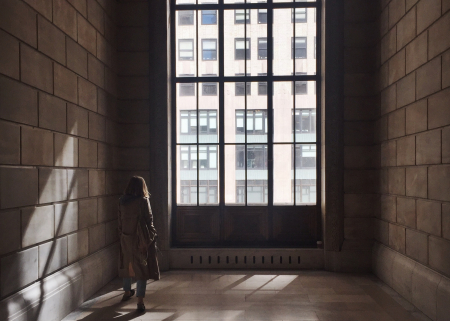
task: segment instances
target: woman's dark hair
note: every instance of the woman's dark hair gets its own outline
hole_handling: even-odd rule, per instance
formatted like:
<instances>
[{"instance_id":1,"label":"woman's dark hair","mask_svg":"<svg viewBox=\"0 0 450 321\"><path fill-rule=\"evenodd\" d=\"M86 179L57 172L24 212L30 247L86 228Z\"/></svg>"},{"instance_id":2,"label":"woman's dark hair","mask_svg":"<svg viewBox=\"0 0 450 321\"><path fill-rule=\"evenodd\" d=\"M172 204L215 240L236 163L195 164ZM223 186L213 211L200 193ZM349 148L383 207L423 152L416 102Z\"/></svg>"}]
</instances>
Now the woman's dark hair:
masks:
<instances>
[{"instance_id":1,"label":"woman's dark hair","mask_svg":"<svg viewBox=\"0 0 450 321\"><path fill-rule=\"evenodd\" d=\"M138 176L133 176L130 180L125 190L124 194L129 195L139 196L148 198L150 195L147 188L145 181L142 177Z\"/></svg>"}]
</instances>

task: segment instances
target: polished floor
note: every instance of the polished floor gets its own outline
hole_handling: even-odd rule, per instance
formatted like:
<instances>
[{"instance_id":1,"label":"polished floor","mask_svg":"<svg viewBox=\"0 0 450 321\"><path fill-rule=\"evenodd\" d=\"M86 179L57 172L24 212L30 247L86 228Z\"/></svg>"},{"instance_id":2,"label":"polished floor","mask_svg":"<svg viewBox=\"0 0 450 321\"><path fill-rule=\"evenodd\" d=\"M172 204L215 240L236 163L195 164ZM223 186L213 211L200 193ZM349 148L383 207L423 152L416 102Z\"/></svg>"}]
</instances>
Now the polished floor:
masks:
<instances>
[{"instance_id":1,"label":"polished floor","mask_svg":"<svg viewBox=\"0 0 450 321\"><path fill-rule=\"evenodd\" d=\"M161 274L161 280L148 282L145 300L146 312L142 314L136 312L136 298L122 303L121 279L114 280L76 310L66 317L64 321L75 320L93 321L98 320L145 320L166 321L199 320L203 321L236 320L259 320L263 321L274 320L373 321L405 321L430 320L395 292L372 275L366 274L341 274L322 271L298 271L294 272L264 271L172 271Z\"/></svg>"}]
</instances>

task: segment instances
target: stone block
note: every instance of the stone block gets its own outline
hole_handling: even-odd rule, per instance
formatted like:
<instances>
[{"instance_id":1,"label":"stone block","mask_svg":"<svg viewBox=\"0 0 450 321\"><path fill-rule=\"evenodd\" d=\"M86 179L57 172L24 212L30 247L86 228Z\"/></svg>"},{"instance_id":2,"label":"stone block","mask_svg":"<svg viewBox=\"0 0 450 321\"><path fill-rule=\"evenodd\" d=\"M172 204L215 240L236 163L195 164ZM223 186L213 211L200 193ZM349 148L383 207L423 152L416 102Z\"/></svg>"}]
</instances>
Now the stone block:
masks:
<instances>
[{"instance_id":1,"label":"stone block","mask_svg":"<svg viewBox=\"0 0 450 321\"><path fill-rule=\"evenodd\" d=\"M424 233L409 229L406 229L406 254L411 257L415 260L423 264L428 265L428 235Z\"/></svg>"},{"instance_id":2,"label":"stone block","mask_svg":"<svg viewBox=\"0 0 450 321\"><path fill-rule=\"evenodd\" d=\"M412 275L414 268L416 264L415 262L402 255L397 255L394 260L392 273L393 277L393 288L406 299L411 302L412 294Z\"/></svg>"},{"instance_id":3,"label":"stone block","mask_svg":"<svg viewBox=\"0 0 450 321\"><path fill-rule=\"evenodd\" d=\"M450 124L450 114L448 108L450 101L450 88L441 91L429 97L428 102L428 128L430 129L448 125Z\"/></svg>"},{"instance_id":4,"label":"stone block","mask_svg":"<svg viewBox=\"0 0 450 321\"><path fill-rule=\"evenodd\" d=\"M62 32L51 23L47 20L40 16L38 16L38 50L42 52L56 61L63 65L67 64L66 63L66 38L63 32Z\"/></svg>"},{"instance_id":5,"label":"stone block","mask_svg":"<svg viewBox=\"0 0 450 321\"><path fill-rule=\"evenodd\" d=\"M396 222L396 210L397 212L396 205L396 197L394 196L386 195L382 195L381 198L381 218L386 221L392 222Z\"/></svg>"},{"instance_id":6,"label":"stone block","mask_svg":"<svg viewBox=\"0 0 450 321\"><path fill-rule=\"evenodd\" d=\"M149 78L140 76L124 76L119 79L120 80L119 87L119 99L149 99L150 94L149 91ZM345 88L350 92L346 92L345 95L370 95L372 92L371 87L370 89L369 79L362 79L363 75L358 74L356 75L346 75L345 80L346 84Z\"/></svg>"},{"instance_id":7,"label":"stone block","mask_svg":"<svg viewBox=\"0 0 450 321\"><path fill-rule=\"evenodd\" d=\"M399 108L414 102L415 100L415 88L416 90L415 81L415 73L413 72L408 75L400 80L397 84L397 108Z\"/></svg>"},{"instance_id":8,"label":"stone block","mask_svg":"<svg viewBox=\"0 0 450 321\"><path fill-rule=\"evenodd\" d=\"M374 237L377 241L386 245L389 245L389 223L381 220L375 220L375 226Z\"/></svg>"},{"instance_id":9,"label":"stone block","mask_svg":"<svg viewBox=\"0 0 450 321\"><path fill-rule=\"evenodd\" d=\"M32 245L38 243L45 241L54 237L54 208L52 204L47 206L27 208L21 210L21 227L22 243L22 247L27 247Z\"/></svg>"},{"instance_id":10,"label":"stone block","mask_svg":"<svg viewBox=\"0 0 450 321\"><path fill-rule=\"evenodd\" d=\"M82 269L83 273L83 298L89 298L101 288L102 284L102 259L99 255L95 254L96 255L91 255L87 257L80 261L80 265Z\"/></svg>"},{"instance_id":11,"label":"stone block","mask_svg":"<svg viewBox=\"0 0 450 321\"><path fill-rule=\"evenodd\" d=\"M21 229L20 220L20 210L13 210L15 211L0 212L0 255L4 255L4 254L18 250L21 246L21 237L20 233Z\"/></svg>"},{"instance_id":12,"label":"stone block","mask_svg":"<svg viewBox=\"0 0 450 321\"><path fill-rule=\"evenodd\" d=\"M448 277L450 276L450 255L448 255L450 252L450 241L441 238L430 236L429 239L429 265L433 268L443 273Z\"/></svg>"},{"instance_id":13,"label":"stone block","mask_svg":"<svg viewBox=\"0 0 450 321\"><path fill-rule=\"evenodd\" d=\"M388 62L386 62L382 65L381 66L379 71L380 85L380 89L382 89L388 87L389 83L389 66Z\"/></svg>"},{"instance_id":14,"label":"stone block","mask_svg":"<svg viewBox=\"0 0 450 321\"><path fill-rule=\"evenodd\" d=\"M406 226L413 228L416 228L416 203L415 199L409 198L398 197L397 200L397 223Z\"/></svg>"},{"instance_id":15,"label":"stone block","mask_svg":"<svg viewBox=\"0 0 450 321\"><path fill-rule=\"evenodd\" d=\"M78 201L73 201L71 202L55 204L55 234L57 237L63 235L76 231L78 228Z\"/></svg>"},{"instance_id":16,"label":"stone block","mask_svg":"<svg viewBox=\"0 0 450 321\"><path fill-rule=\"evenodd\" d=\"M441 61L440 57L439 57L432 60L416 70L416 95L417 99L420 99L438 91L441 89Z\"/></svg>"},{"instance_id":17,"label":"stone block","mask_svg":"<svg viewBox=\"0 0 450 321\"><path fill-rule=\"evenodd\" d=\"M94 199L80 200L79 201L79 206L78 204L79 212L79 222L78 220L79 229L81 229L97 224L97 200L95 197Z\"/></svg>"},{"instance_id":18,"label":"stone block","mask_svg":"<svg viewBox=\"0 0 450 321\"><path fill-rule=\"evenodd\" d=\"M434 167L430 167L428 171L428 198L431 199L445 201L450 201L450 166L438 166Z\"/></svg>"},{"instance_id":19,"label":"stone block","mask_svg":"<svg viewBox=\"0 0 450 321\"><path fill-rule=\"evenodd\" d=\"M423 198L427 198L427 167L407 167L406 170L406 195L409 196L419 197Z\"/></svg>"},{"instance_id":20,"label":"stone block","mask_svg":"<svg viewBox=\"0 0 450 321\"><path fill-rule=\"evenodd\" d=\"M19 65L19 42L14 38L5 32L0 29L0 46L1 50L0 59L0 73L19 80L19 72L20 74Z\"/></svg>"},{"instance_id":21,"label":"stone block","mask_svg":"<svg viewBox=\"0 0 450 321\"><path fill-rule=\"evenodd\" d=\"M86 0L68 0L78 11L79 12L84 16L86 17L87 15L87 4Z\"/></svg>"},{"instance_id":22,"label":"stone block","mask_svg":"<svg viewBox=\"0 0 450 321\"><path fill-rule=\"evenodd\" d=\"M38 277L38 246L30 249L22 251L0 259L0 268L2 273L0 278L2 286L0 290L0 295L4 297L35 281Z\"/></svg>"},{"instance_id":23,"label":"stone block","mask_svg":"<svg viewBox=\"0 0 450 321\"><path fill-rule=\"evenodd\" d=\"M25 0L28 4L45 17L50 21L52 21L52 16L53 18L52 11L52 0Z\"/></svg>"},{"instance_id":24,"label":"stone block","mask_svg":"<svg viewBox=\"0 0 450 321\"><path fill-rule=\"evenodd\" d=\"M49 93L53 93L53 64L51 60L42 54L26 45L21 42L20 49L21 71L21 81L25 83L38 88Z\"/></svg>"},{"instance_id":25,"label":"stone block","mask_svg":"<svg viewBox=\"0 0 450 321\"><path fill-rule=\"evenodd\" d=\"M88 55L88 79L92 82L98 86L103 88L105 83L105 68L102 62L93 56L92 55ZM135 97L138 98L140 97Z\"/></svg>"},{"instance_id":26,"label":"stone block","mask_svg":"<svg viewBox=\"0 0 450 321\"><path fill-rule=\"evenodd\" d=\"M37 47L36 26L36 15L35 11L22 1L10 0L2 0L2 10L0 10L0 28L10 33L21 40L36 48Z\"/></svg>"},{"instance_id":27,"label":"stone block","mask_svg":"<svg viewBox=\"0 0 450 321\"><path fill-rule=\"evenodd\" d=\"M369 121L361 121L357 122L346 122L344 128L344 144L348 146L349 145L368 145L373 144L374 138L373 132L374 132L373 126L374 128L373 122Z\"/></svg>"},{"instance_id":28,"label":"stone block","mask_svg":"<svg viewBox=\"0 0 450 321\"><path fill-rule=\"evenodd\" d=\"M149 62L148 55L144 52L118 52L118 74L121 75L131 76L132 75L149 75Z\"/></svg>"},{"instance_id":29,"label":"stone block","mask_svg":"<svg viewBox=\"0 0 450 321\"><path fill-rule=\"evenodd\" d=\"M61 169L39 168L39 204L67 200L68 190L67 177L67 173L65 169Z\"/></svg>"},{"instance_id":30,"label":"stone block","mask_svg":"<svg viewBox=\"0 0 450 321\"><path fill-rule=\"evenodd\" d=\"M98 114L90 112L89 115L89 138L92 139L101 141L105 141L106 139L106 127L105 118L102 116Z\"/></svg>"},{"instance_id":31,"label":"stone block","mask_svg":"<svg viewBox=\"0 0 450 321\"><path fill-rule=\"evenodd\" d=\"M77 38L77 18L76 20L77 15L76 11L67 1L63 0L53 0L53 23L73 39L76 40Z\"/></svg>"},{"instance_id":32,"label":"stone block","mask_svg":"<svg viewBox=\"0 0 450 321\"><path fill-rule=\"evenodd\" d=\"M344 146L344 168L378 168L380 163L380 150L379 146ZM145 139L139 138L139 136L136 136L135 143L131 145L136 145L140 142L144 143ZM143 134L148 137L149 133L148 126L144 126L147 127L147 131L142 133ZM130 138L133 136L129 133L127 136ZM130 132L133 133L133 131ZM122 142L125 143L125 141Z\"/></svg>"},{"instance_id":33,"label":"stone block","mask_svg":"<svg viewBox=\"0 0 450 321\"><path fill-rule=\"evenodd\" d=\"M396 256L396 253L387 247L382 245L376 244L373 251L373 262L374 267L373 268L374 272L379 278L390 286L394 285L393 284L392 277L392 269L394 260Z\"/></svg>"},{"instance_id":34,"label":"stone block","mask_svg":"<svg viewBox=\"0 0 450 321\"><path fill-rule=\"evenodd\" d=\"M385 142L384 141L381 145L381 166L383 167L392 166L396 166L397 162L397 141L393 140Z\"/></svg>"},{"instance_id":35,"label":"stone block","mask_svg":"<svg viewBox=\"0 0 450 321\"><path fill-rule=\"evenodd\" d=\"M393 112L388 115L388 135L389 139L394 138L400 137L405 135L406 127L406 122L405 120L406 116L405 109L400 109L394 112Z\"/></svg>"},{"instance_id":36,"label":"stone block","mask_svg":"<svg viewBox=\"0 0 450 321\"><path fill-rule=\"evenodd\" d=\"M411 165L415 165L415 161L416 157L415 158L416 151L415 147L416 143L416 139L415 136L406 136L408 137L400 138L397 142L397 165L400 166Z\"/></svg>"},{"instance_id":37,"label":"stone block","mask_svg":"<svg viewBox=\"0 0 450 321\"><path fill-rule=\"evenodd\" d=\"M53 241L40 245L39 246L39 277L43 277L67 265L68 259L68 246L67 237L63 237Z\"/></svg>"},{"instance_id":38,"label":"stone block","mask_svg":"<svg viewBox=\"0 0 450 321\"><path fill-rule=\"evenodd\" d=\"M78 77L78 97L79 105L93 111L97 111L97 89L95 85L88 81L83 79L83 78Z\"/></svg>"},{"instance_id":39,"label":"stone block","mask_svg":"<svg viewBox=\"0 0 450 321\"><path fill-rule=\"evenodd\" d=\"M427 32L424 32L413 40L412 42L407 45L406 50L406 73L409 73L427 62L428 49L428 39Z\"/></svg>"},{"instance_id":40,"label":"stone block","mask_svg":"<svg viewBox=\"0 0 450 321\"><path fill-rule=\"evenodd\" d=\"M147 27L123 27L118 29L117 33L118 51L149 51L149 31Z\"/></svg>"},{"instance_id":41,"label":"stone block","mask_svg":"<svg viewBox=\"0 0 450 321\"><path fill-rule=\"evenodd\" d=\"M89 172L89 196L95 196L104 195L105 193L105 171L91 170Z\"/></svg>"},{"instance_id":42,"label":"stone block","mask_svg":"<svg viewBox=\"0 0 450 321\"><path fill-rule=\"evenodd\" d=\"M58 64L54 64L54 69L55 95L76 104L77 102L77 77L75 73L64 67Z\"/></svg>"},{"instance_id":43,"label":"stone block","mask_svg":"<svg viewBox=\"0 0 450 321\"><path fill-rule=\"evenodd\" d=\"M450 314L450 305L447 303L450 302L450 280L447 278L442 278L440 283L439 284L437 292L437 321L445 321L448 317Z\"/></svg>"},{"instance_id":44,"label":"stone block","mask_svg":"<svg viewBox=\"0 0 450 321\"><path fill-rule=\"evenodd\" d=\"M87 0L87 5L88 19L97 30L102 34L104 34L104 24L105 26L104 17L104 12L103 10L96 0Z\"/></svg>"},{"instance_id":45,"label":"stone block","mask_svg":"<svg viewBox=\"0 0 450 321\"><path fill-rule=\"evenodd\" d=\"M89 187L88 171L79 169L77 170L72 170L68 169L68 199L76 199L81 198L88 197L88 185Z\"/></svg>"},{"instance_id":46,"label":"stone block","mask_svg":"<svg viewBox=\"0 0 450 321\"><path fill-rule=\"evenodd\" d=\"M436 319L436 294L437 288L441 279L441 276L422 265L421 264L417 264L414 270L412 278L412 303L423 312L427 315L434 320Z\"/></svg>"},{"instance_id":47,"label":"stone block","mask_svg":"<svg viewBox=\"0 0 450 321\"><path fill-rule=\"evenodd\" d=\"M67 109L67 133L78 136L84 137L88 138L88 111L75 105L68 104Z\"/></svg>"},{"instance_id":48,"label":"stone block","mask_svg":"<svg viewBox=\"0 0 450 321\"><path fill-rule=\"evenodd\" d=\"M39 94L39 127L61 132L66 132L66 102L54 96L41 92Z\"/></svg>"},{"instance_id":49,"label":"stone block","mask_svg":"<svg viewBox=\"0 0 450 321\"><path fill-rule=\"evenodd\" d=\"M405 169L403 168L390 168L389 171L389 193L392 194L401 195L405 195Z\"/></svg>"},{"instance_id":50,"label":"stone block","mask_svg":"<svg viewBox=\"0 0 450 321\"><path fill-rule=\"evenodd\" d=\"M22 160L22 164L27 165L42 165L53 166L53 134L48 131L39 129L35 129L28 127L22 127L22 143L21 150Z\"/></svg>"},{"instance_id":51,"label":"stone block","mask_svg":"<svg viewBox=\"0 0 450 321\"><path fill-rule=\"evenodd\" d=\"M441 235L441 203L422 200L418 199L417 202L417 229L425 232L431 234L439 236Z\"/></svg>"},{"instance_id":52,"label":"stone block","mask_svg":"<svg viewBox=\"0 0 450 321\"><path fill-rule=\"evenodd\" d=\"M105 246L105 224L98 224L98 225L90 227L89 230L89 253L93 253L99 250Z\"/></svg>"},{"instance_id":53,"label":"stone block","mask_svg":"<svg viewBox=\"0 0 450 321\"><path fill-rule=\"evenodd\" d=\"M118 138L117 139L118 133L118 124L108 119L106 119L106 142L113 145L117 144Z\"/></svg>"},{"instance_id":54,"label":"stone block","mask_svg":"<svg viewBox=\"0 0 450 321\"><path fill-rule=\"evenodd\" d=\"M96 55L96 31L92 25L84 18L79 14L77 15L78 27L78 43L94 55Z\"/></svg>"},{"instance_id":55,"label":"stone block","mask_svg":"<svg viewBox=\"0 0 450 321\"><path fill-rule=\"evenodd\" d=\"M81 46L71 39L67 37L67 67L82 77L87 78L87 51Z\"/></svg>"},{"instance_id":56,"label":"stone block","mask_svg":"<svg viewBox=\"0 0 450 321\"><path fill-rule=\"evenodd\" d=\"M104 144L99 143L98 146L98 168L104 169L108 169L113 168L113 149L111 146Z\"/></svg>"},{"instance_id":57,"label":"stone block","mask_svg":"<svg viewBox=\"0 0 450 321\"><path fill-rule=\"evenodd\" d=\"M445 88L450 86L450 51L446 51L442 56L442 88Z\"/></svg>"},{"instance_id":58,"label":"stone block","mask_svg":"<svg viewBox=\"0 0 450 321\"><path fill-rule=\"evenodd\" d=\"M118 115L123 123L139 123L145 120L149 119L149 101L143 100L136 101L128 100L119 100ZM366 120L373 119L378 116L379 112L375 112L377 108L373 107L378 104L371 101L367 104L368 99L364 98L350 97L346 97L345 105L345 114L346 112L345 120ZM361 113L361 106L365 106L363 107ZM369 116L369 119L365 118Z\"/></svg>"},{"instance_id":59,"label":"stone block","mask_svg":"<svg viewBox=\"0 0 450 321\"><path fill-rule=\"evenodd\" d=\"M358 218L352 217L350 218L344 218L344 238L347 240L360 240L373 239L373 218Z\"/></svg>"},{"instance_id":60,"label":"stone block","mask_svg":"<svg viewBox=\"0 0 450 321\"><path fill-rule=\"evenodd\" d=\"M436 56L450 47L450 40L448 36L448 31L450 27L450 12L448 12L443 16L434 24L429 28L429 41L428 54L430 58L434 57Z\"/></svg>"},{"instance_id":61,"label":"stone block","mask_svg":"<svg viewBox=\"0 0 450 321\"><path fill-rule=\"evenodd\" d=\"M405 49L403 49L393 56L389 61L389 84L391 84L397 81L403 77L405 76Z\"/></svg>"},{"instance_id":62,"label":"stone block","mask_svg":"<svg viewBox=\"0 0 450 321\"><path fill-rule=\"evenodd\" d=\"M443 203L442 206L442 236L445 238L450 240L450 204L446 203Z\"/></svg>"},{"instance_id":63,"label":"stone block","mask_svg":"<svg viewBox=\"0 0 450 321\"><path fill-rule=\"evenodd\" d=\"M416 138L416 162L418 165L425 164L441 164L441 130L435 130L418 134Z\"/></svg>"},{"instance_id":64,"label":"stone block","mask_svg":"<svg viewBox=\"0 0 450 321\"><path fill-rule=\"evenodd\" d=\"M423 31L428 27L441 16L441 0L428 0L426 1L420 1L417 6L417 34L419 34Z\"/></svg>"},{"instance_id":65,"label":"stone block","mask_svg":"<svg viewBox=\"0 0 450 321\"><path fill-rule=\"evenodd\" d=\"M55 166L72 167L78 167L78 139L72 137L67 135L57 134L55 133L54 139L55 151Z\"/></svg>"},{"instance_id":66,"label":"stone block","mask_svg":"<svg viewBox=\"0 0 450 321\"><path fill-rule=\"evenodd\" d=\"M119 240L118 229L118 221L116 220L115 220L105 223L105 245L108 245L113 243Z\"/></svg>"},{"instance_id":67,"label":"stone block","mask_svg":"<svg viewBox=\"0 0 450 321\"><path fill-rule=\"evenodd\" d=\"M68 240L68 264L75 262L88 255L89 253L89 240L88 231L87 229L67 236Z\"/></svg>"},{"instance_id":68,"label":"stone block","mask_svg":"<svg viewBox=\"0 0 450 321\"><path fill-rule=\"evenodd\" d=\"M405 228L399 225L393 224L389 224L389 246L396 251L405 254L406 244L405 238L406 236L405 232Z\"/></svg>"},{"instance_id":69,"label":"stone block","mask_svg":"<svg viewBox=\"0 0 450 321\"><path fill-rule=\"evenodd\" d=\"M38 170L34 168L0 168L0 201L1 209L32 205L36 204L38 201Z\"/></svg>"},{"instance_id":70,"label":"stone block","mask_svg":"<svg viewBox=\"0 0 450 321\"><path fill-rule=\"evenodd\" d=\"M382 36L386 34L388 32L389 28L389 12L387 7L381 11L380 20L380 36Z\"/></svg>"},{"instance_id":71,"label":"stone block","mask_svg":"<svg viewBox=\"0 0 450 321\"><path fill-rule=\"evenodd\" d=\"M427 130L427 100L423 99L411 105L406 108L406 133L407 135Z\"/></svg>"},{"instance_id":72,"label":"stone block","mask_svg":"<svg viewBox=\"0 0 450 321\"><path fill-rule=\"evenodd\" d=\"M8 122L0 121L0 151L1 149L0 158L0 164L20 164L20 127Z\"/></svg>"},{"instance_id":73,"label":"stone block","mask_svg":"<svg viewBox=\"0 0 450 321\"><path fill-rule=\"evenodd\" d=\"M401 0L392 0L389 4L389 28L392 28L401 18L405 13L405 1Z\"/></svg>"},{"instance_id":74,"label":"stone block","mask_svg":"<svg viewBox=\"0 0 450 321\"><path fill-rule=\"evenodd\" d=\"M344 194L344 213L345 217L377 217L379 210L379 206L380 196L373 194ZM113 207L112 210L113 216L117 211L117 200L111 201Z\"/></svg>"},{"instance_id":75,"label":"stone block","mask_svg":"<svg viewBox=\"0 0 450 321\"><path fill-rule=\"evenodd\" d=\"M3 108L0 108L0 118L14 121L35 126L37 126L38 120L37 95L37 91L18 82L14 81L0 75L0 104Z\"/></svg>"},{"instance_id":76,"label":"stone block","mask_svg":"<svg viewBox=\"0 0 450 321\"><path fill-rule=\"evenodd\" d=\"M415 38L416 34L416 7L415 7L407 13L399 22L396 27L397 31L397 49L401 49L408 43Z\"/></svg>"},{"instance_id":77,"label":"stone block","mask_svg":"<svg viewBox=\"0 0 450 321\"><path fill-rule=\"evenodd\" d=\"M81 139L79 139L79 166L81 167L85 167L96 168L97 166L97 143L93 141Z\"/></svg>"},{"instance_id":78,"label":"stone block","mask_svg":"<svg viewBox=\"0 0 450 321\"><path fill-rule=\"evenodd\" d=\"M406 0L406 11L407 11L416 4L419 0Z\"/></svg>"}]
</instances>

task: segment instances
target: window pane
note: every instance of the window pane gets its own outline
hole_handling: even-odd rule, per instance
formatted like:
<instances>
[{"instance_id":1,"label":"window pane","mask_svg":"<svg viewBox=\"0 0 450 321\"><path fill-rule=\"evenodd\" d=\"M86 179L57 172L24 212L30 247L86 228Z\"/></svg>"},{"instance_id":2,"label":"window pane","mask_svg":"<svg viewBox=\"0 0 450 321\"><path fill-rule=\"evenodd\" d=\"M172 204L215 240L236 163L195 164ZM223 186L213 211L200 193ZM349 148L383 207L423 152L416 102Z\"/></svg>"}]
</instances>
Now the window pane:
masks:
<instances>
[{"instance_id":1,"label":"window pane","mask_svg":"<svg viewBox=\"0 0 450 321\"><path fill-rule=\"evenodd\" d=\"M292 82L274 82L273 112L274 116L274 142L293 142L292 124L293 120L292 117L293 103L292 86Z\"/></svg>"},{"instance_id":2,"label":"window pane","mask_svg":"<svg viewBox=\"0 0 450 321\"><path fill-rule=\"evenodd\" d=\"M225 169L226 173L225 178L225 204L236 204L245 205L245 160L244 145L225 145Z\"/></svg>"},{"instance_id":3,"label":"window pane","mask_svg":"<svg viewBox=\"0 0 450 321\"><path fill-rule=\"evenodd\" d=\"M197 140L197 114L196 83L178 83L177 86L177 142L180 143L195 143Z\"/></svg>"},{"instance_id":4,"label":"window pane","mask_svg":"<svg viewBox=\"0 0 450 321\"><path fill-rule=\"evenodd\" d=\"M203 39L202 42L202 59L205 60L217 60L217 40L215 39Z\"/></svg>"},{"instance_id":5,"label":"window pane","mask_svg":"<svg viewBox=\"0 0 450 321\"><path fill-rule=\"evenodd\" d=\"M292 153L293 149L293 144L287 144L279 145L275 144L274 147L273 175L274 177L274 205L294 205L293 189L294 191L293 180L293 174L292 161L293 157Z\"/></svg>"},{"instance_id":6,"label":"window pane","mask_svg":"<svg viewBox=\"0 0 450 321\"><path fill-rule=\"evenodd\" d=\"M194 23L194 11L192 10L188 10L190 11L178 11L178 25L193 25Z\"/></svg>"},{"instance_id":7,"label":"window pane","mask_svg":"<svg viewBox=\"0 0 450 321\"><path fill-rule=\"evenodd\" d=\"M314 88L316 83L313 81L307 81L305 87L306 94L296 94L295 97L295 142L315 142L317 133L316 132L316 124L317 120L316 115L316 96Z\"/></svg>"},{"instance_id":8,"label":"window pane","mask_svg":"<svg viewBox=\"0 0 450 321\"><path fill-rule=\"evenodd\" d=\"M316 74L316 64L315 45L316 29L315 14L316 16L315 8L306 8L306 15L303 16L304 20L295 23L295 35L296 39L295 50L295 71L297 75L300 72L310 75ZM297 8L297 20L302 16L299 16L299 8Z\"/></svg>"},{"instance_id":9,"label":"window pane","mask_svg":"<svg viewBox=\"0 0 450 321\"><path fill-rule=\"evenodd\" d=\"M258 23L261 24L266 24L267 22L267 9L258 9Z\"/></svg>"},{"instance_id":10,"label":"window pane","mask_svg":"<svg viewBox=\"0 0 450 321\"><path fill-rule=\"evenodd\" d=\"M215 10L203 10L201 11L202 19L202 24L205 25L213 25L217 24L217 11Z\"/></svg>"},{"instance_id":11,"label":"window pane","mask_svg":"<svg viewBox=\"0 0 450 321\"><path fill-rule=\"evenodd\" d=\"M247 165L247 204L267 204L267 145L247 145L247 157L246 161Z\"/></svg>"},{"instance_id":12,"label":"window pane","mask_svg":"<svg viewBox=\"0 0 450 321\"><path fill-rule=\"evenodd\" d=\"M197 40L196 23L196 15L194 11L190 10L187 11L181 10L176 11L176 20L178 23L176 30L176 73L178 77L187 76L196 76L196 57L195 44Z\"/></svg>"},{"instance_id":13,"label":"window pane","mask_svg":"<svg viewBox=\"0 0 450 321\"><path fill-rule=\"evenodd\" d=\"M316 154L317 148L315 144L295 145L295 174L296 204L316 204ZM292 168L294 168L294 164L292 164Z\"/></svg>"},{"instance_id":14,"label":"window pane","mask_svg":"<svg viewBox=\"0 0 450 321\"><path fill-rule=\"evenodd\" d=\"M218 19L217 10L202 10L198 13L202 20L198 27L198 35L199 39L198 44L199 59L198 70L200 76L218 76L219 72L219 65L218 61L219 57L218 28Z\"/></svg>"},{"instance_id":15,"label":"window pane","mask_svg":"<svg viewBox=\"0 0 450 321\"><path fill-rule=\"evenodd\" d=\"M225 123L225 143L235 143L239 142L241 143L245 142L244 122L245 116L244 109L245 111L245 96L241 95L236 95L236 83L232 82L225 82L225 91L224 95L225 103L224 107ZM248 99L252 96L248 96L247 95Z\"/></svg>"},{"instance_id":16,"label":"window pane","mask_svg":"<svg viewBox=\"0 0 450 321\"><path fill-rule=\"evenodd\" d=\"M205 143L218 144L218 114L219 108L218 83L201 83L199 84L202 88L202 94L199 98L199 142L201 143Z\"/></svg>"},{"instance_id":17,"label":"window pane","mask_svg":"<svg viewBox=\"0 0 450 321\"><path fill-rule=\"evenodd\" d=\"M177 201L179 205L197 205L197 147L194 145L184 145L182 146L178 146L177 165Z\"/></svg>"}]
</instances>

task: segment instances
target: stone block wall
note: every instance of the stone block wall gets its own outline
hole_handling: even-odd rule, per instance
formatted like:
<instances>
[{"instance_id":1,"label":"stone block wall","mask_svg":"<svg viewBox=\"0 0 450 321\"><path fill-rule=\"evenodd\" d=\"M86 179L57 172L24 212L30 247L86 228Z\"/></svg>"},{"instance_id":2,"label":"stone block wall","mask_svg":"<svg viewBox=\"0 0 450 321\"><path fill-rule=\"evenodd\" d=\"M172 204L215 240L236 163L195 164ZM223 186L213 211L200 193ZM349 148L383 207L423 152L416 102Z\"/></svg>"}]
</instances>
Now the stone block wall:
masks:
<instances>
[{"instance_id":1,"label":"stone block wall","mask_svg":"<svg viewBox=\"0 0 450 321\"><path fill-rule=\"evenodd\" d=\"M118 62L117 43L118 5L116 0L1 0L0 5L0 301L0 313L3 317L12 313L10 303L20 297L25 310L28 304L22 297L39 284L57 284L48 281L50 274L54 278L68 269L74 272L74 268L83 288L76 300L85 300L115 275L117 246L117 201L130 175L143 168L148 169L147 160L139 149L142 145L129 145L130 129L118 124L124 113L124 107L117 104L118 90ZM75 307L62 305L58 315L70 312ZM143 132L143 147L147 141L146 128L139 127ZM37 318L53 319L51 314Z\"/></svg>"},{"instance_id":2,"label":"stone block wall","mask_svg":"<svg viewBox=\"0 0 450 321\"><path fill-rule=\"evenodd\" d=\"M443 0L382 0L379 21L380 34L379 81L379 90L381 94L380 116L377 122L376 132L381 148L380 192L381 196L381 210L375 221L375 238L378 243L373 262L376 267L388 260L390 253L398 253L399 263L391 265L392 273L406 273L409 285L402 293L434 320L446 320L447 316L436 310L436 280L442 277L447 283L450 276L450 161L449 157L450 135L450 39L448 35L450 28L450 2ZM410 286L416 272L427 280L419 281L434 289L432 296L419 294ZM397 290L402 290L401 278L394 277L390 280L375 267L376 274ZM391 248L393 252L386 252L385 248Z\"/></svg>"}]
</instances>

